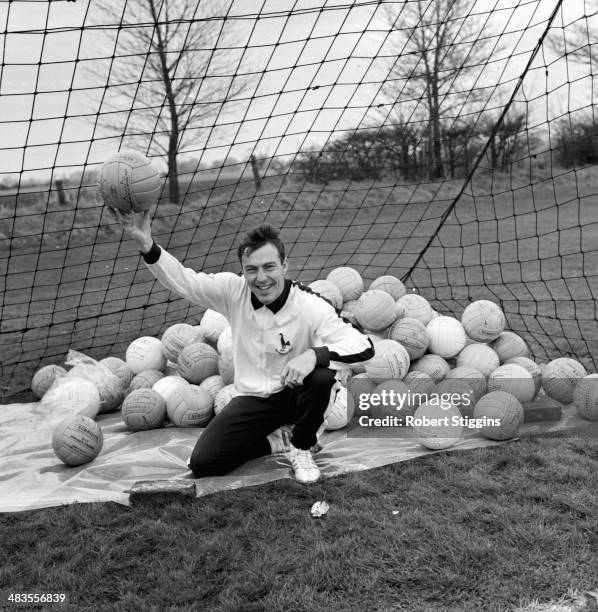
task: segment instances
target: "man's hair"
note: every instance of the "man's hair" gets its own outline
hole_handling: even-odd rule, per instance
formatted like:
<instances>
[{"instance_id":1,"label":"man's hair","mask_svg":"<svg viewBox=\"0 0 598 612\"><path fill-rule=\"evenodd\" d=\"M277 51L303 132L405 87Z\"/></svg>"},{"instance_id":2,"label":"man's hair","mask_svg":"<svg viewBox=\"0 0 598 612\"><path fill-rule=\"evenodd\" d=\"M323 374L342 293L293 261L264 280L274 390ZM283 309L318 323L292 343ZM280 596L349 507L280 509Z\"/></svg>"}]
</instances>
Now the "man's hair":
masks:
<instances>
[{"instance_id":1,"label":"man's hair","mask_svg":"<svg viewBox=\"0 0 598 612\"><path fill-rule=\"evenodd\" d=\"M271 226L267 224L262 224L248 232L239 246L237 250L238 257L241 264L243 255L248 256L254 251L269 243L274 245L278 252L282 263L285 261L285 247L279 237L279 232Z\"/></svg>"}]
</instances>

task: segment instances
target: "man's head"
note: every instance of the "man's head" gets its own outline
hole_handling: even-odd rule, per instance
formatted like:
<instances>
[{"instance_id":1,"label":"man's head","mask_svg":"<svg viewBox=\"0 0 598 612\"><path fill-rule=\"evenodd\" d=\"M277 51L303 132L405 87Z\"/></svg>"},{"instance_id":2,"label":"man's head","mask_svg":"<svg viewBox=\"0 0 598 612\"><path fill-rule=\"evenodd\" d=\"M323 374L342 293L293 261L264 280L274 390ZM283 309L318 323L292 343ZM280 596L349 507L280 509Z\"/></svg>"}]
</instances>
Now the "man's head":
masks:
<instances>
[{"instance_id":1,"label":"man's head","mask_svg":"<svg viewBox=\"0 0 598 612\"><path fill-rule=\"evenodd\" d=\"M268 225L261 225L250 231L238 248L238 256L242 266L243 274L247 281L251 291L262 304L270 304L283 293L285 277L288 269L284 246L279 237L278 231Z\"/></svg>"}]
</instances>

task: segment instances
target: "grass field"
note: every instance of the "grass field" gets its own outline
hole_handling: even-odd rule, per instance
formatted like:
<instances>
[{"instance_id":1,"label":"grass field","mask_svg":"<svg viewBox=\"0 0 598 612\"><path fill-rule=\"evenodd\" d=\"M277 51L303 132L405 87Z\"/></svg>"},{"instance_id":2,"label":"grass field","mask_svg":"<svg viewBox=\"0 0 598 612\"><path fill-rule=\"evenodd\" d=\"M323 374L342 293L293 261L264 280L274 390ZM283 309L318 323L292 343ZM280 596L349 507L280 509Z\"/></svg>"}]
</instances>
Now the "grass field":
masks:
<instances>
[{"instance_id":1,"label":"grass field","mask_svg":"<svg viewBox=\"0 0 598 612\"><path fill-rule=\"evenodd\" d=\"M575 172L558 171L551 177L480 175L469 185L418 264L411 269L463 185L458 181L414 185L378 182L311 184L292 176L268 177L256 195L252 182L184 185L185 200L179 208L161 201L154 217L156 240L192 267L208 271L239 270L234 249L239 233L264 220L282 228L288 247L292 275L306 283L322 277L339 264L357 268L367 282L384 273L395 274L432 301L438 312L458 315L471 299L484 298L499 300L508 316L509 327L525 337L537 359L546 360L562 354L575 356L594 372L598 343L596 271L598 267L598 210L591 204L598 190L598 179L590 168ZM0 342L2 387L0 401L26 399L31 376L41 364L62 362L69 347L99 358L112 354L122 356L129 342L140 335L158 335L173 322L198 320L202 312L158 287L144 267L132 243L121 241L120 227L102 205L94 187L73 191L70 203L62 206L53 192L0 196L0 280L2 287Z\"/></svg>"},{"instance_id":2,"label":"grass field","mask_svg":"<svg viewBox=\"0 0 598 612\"><path fill-rule=\"evenodd\" d=\"M0 516L0 580L3 592L66 593L70 603L55 610L149 610L357 612L504 611L596 588L596 551L598 547L598 440L570 436L562 438L526 439L490 449L444 453L331 479L307 487L290 480L217 494L185 503L143 504L130 508L113 504L86 504ZM309 511L315 500L326 500L331 507L325 518L313 519Z\"/></svg>"}]
</instances>

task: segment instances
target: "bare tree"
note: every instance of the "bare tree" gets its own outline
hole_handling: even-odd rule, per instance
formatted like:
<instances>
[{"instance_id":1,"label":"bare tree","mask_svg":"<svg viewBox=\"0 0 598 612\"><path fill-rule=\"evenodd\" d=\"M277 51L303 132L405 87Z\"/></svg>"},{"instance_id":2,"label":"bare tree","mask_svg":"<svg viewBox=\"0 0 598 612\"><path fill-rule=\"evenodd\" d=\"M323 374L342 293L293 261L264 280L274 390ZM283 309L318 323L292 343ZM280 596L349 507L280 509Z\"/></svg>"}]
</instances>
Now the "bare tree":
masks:
<instances>
[{"instance_id":1,"label":"bare tree","mask_svg":"<svg viewBox=\"0 0 598 612\"><path fill-rule=\"evenodd\" d=\"M528 123L527 111L514 108L504 118L493 133L493 128L496 122L496 117L487 117L485 122L488 130L491 134L488 152L491 167L504 171L520 157L524 157L528 153L528 149L534 139L527 127Z\"/></svg>"},{"instance_id":2,"label":"bare tree","mask_svg":"<svg viewBox=\"0 0 598 612\"><path fill-rule=\"evenodd\" d=\"M566 168L598 163L598 127L590 109L583 109L560 119L556 123L553 140L557 159L562 166Z\"/></svg>"},{"instance_id":3,"label":"bare tree","mask_svg":"<svg viewBox=\"0 0 598 612\"><path fill-rule=\"evenodd\" d=\"M185 0L129 0L125 3L117 2L99 3L101 16L109 25L105 27L111 39L112 57L91 68L95 75L106 79L106 90L100 114L100 123L112 132L123 136L124 141L143 142L147 151L167 157L169 180L169 198L171 202L180 203L177 157L185 143L193 139L196 151L207 139L218 115L244 92L247 82L236 70L242 54L230 46L232 30L226 27L226 14L232 0L215 1Z\"/></svg>"},{"instance_id":4,"label":"bare tree","mask_svg":"<svg viewBox=\"0 0 598 612\"><path fill-rule=\"evenodd\" d=\"M446 165L448 166L448 175L451 179L466 176L469 171L474 158L479 150L479 135L469 122L462 121L451 125L443 131L443 139L445 154Z\"/></svg>"},{"instance_id":5,"label":"bare tree","mask_svg":"<svg viewBox=\"0 0 598 612\"><path fill-rule=\"evenodd\" d=\"M427 157L430 179L444 176L442 139L443 123L447 123L444 130L451 129L449 117L458 118L460 109L475 102L476 96L474 85L477 74L487 58L494 43L490 37L481 35L483 24L481 18L471 13L476 0L411 0L410 2L394 4L386 6L385 19L390 30L389 45L394 55L383 90L384 96L392 102L396 114L410 117L425 124L427 129L426 140L423 144Z\"/></svg>"},{"instance_id":6,"label":"bare tree","mask_svg":"<svg viewBox=\"0 0 598 612\"><path fill-rule=\"evenodd\" d=\"M562 28L552 27L551 35L547 37L548 45L559 57L567 57L581 64L592 66L598 59L598 35L596 31L598 24L598 0L585 0L583 4L584 14L570 22L564 22Z\"/></svg>"},{"instance_id":7,"label":"bare tree","mask_svg":"<svg viewBox=\"0 0 598 612\"><path fill-rule=\"evenodd\" d=\"M561 26L553 25L546 39L548 48L555 54L557 60L565 60L567 64L568 81L574 80L587 82L587 90L590 97L587 108L570 109L554 123L554 134L552 141L556 153L555 157L564 168L598 163L598 128L594 112L596 95L594 84L596 62L598 62L598 0L585 0L574 6L569 6L569 13L561 12ZM577 8L577 14L570 12ZM568 18L567 15L577 15Z\"/></svg>"}]
</instances>

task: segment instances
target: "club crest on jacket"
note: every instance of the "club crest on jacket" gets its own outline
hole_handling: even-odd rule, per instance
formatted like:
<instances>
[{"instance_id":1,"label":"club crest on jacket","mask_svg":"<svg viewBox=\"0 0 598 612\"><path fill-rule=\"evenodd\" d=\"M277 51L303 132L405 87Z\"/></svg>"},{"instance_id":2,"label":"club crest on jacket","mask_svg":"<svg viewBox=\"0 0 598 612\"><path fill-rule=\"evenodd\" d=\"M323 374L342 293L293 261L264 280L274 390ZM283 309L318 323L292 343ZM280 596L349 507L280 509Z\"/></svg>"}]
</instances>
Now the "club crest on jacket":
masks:
<instances>
[{"instance_id":1,"label":"club crest on jacket","mask_svg":"<svg viewBox=\"0 0 598 612\"><path fill-rule=\"evenodd\" d=\"M278 344L274 349L280 354L285 354L291 351L292 347L291 341L286 339L283 332L278 332Z\"/></svg>"}]
</instances>

